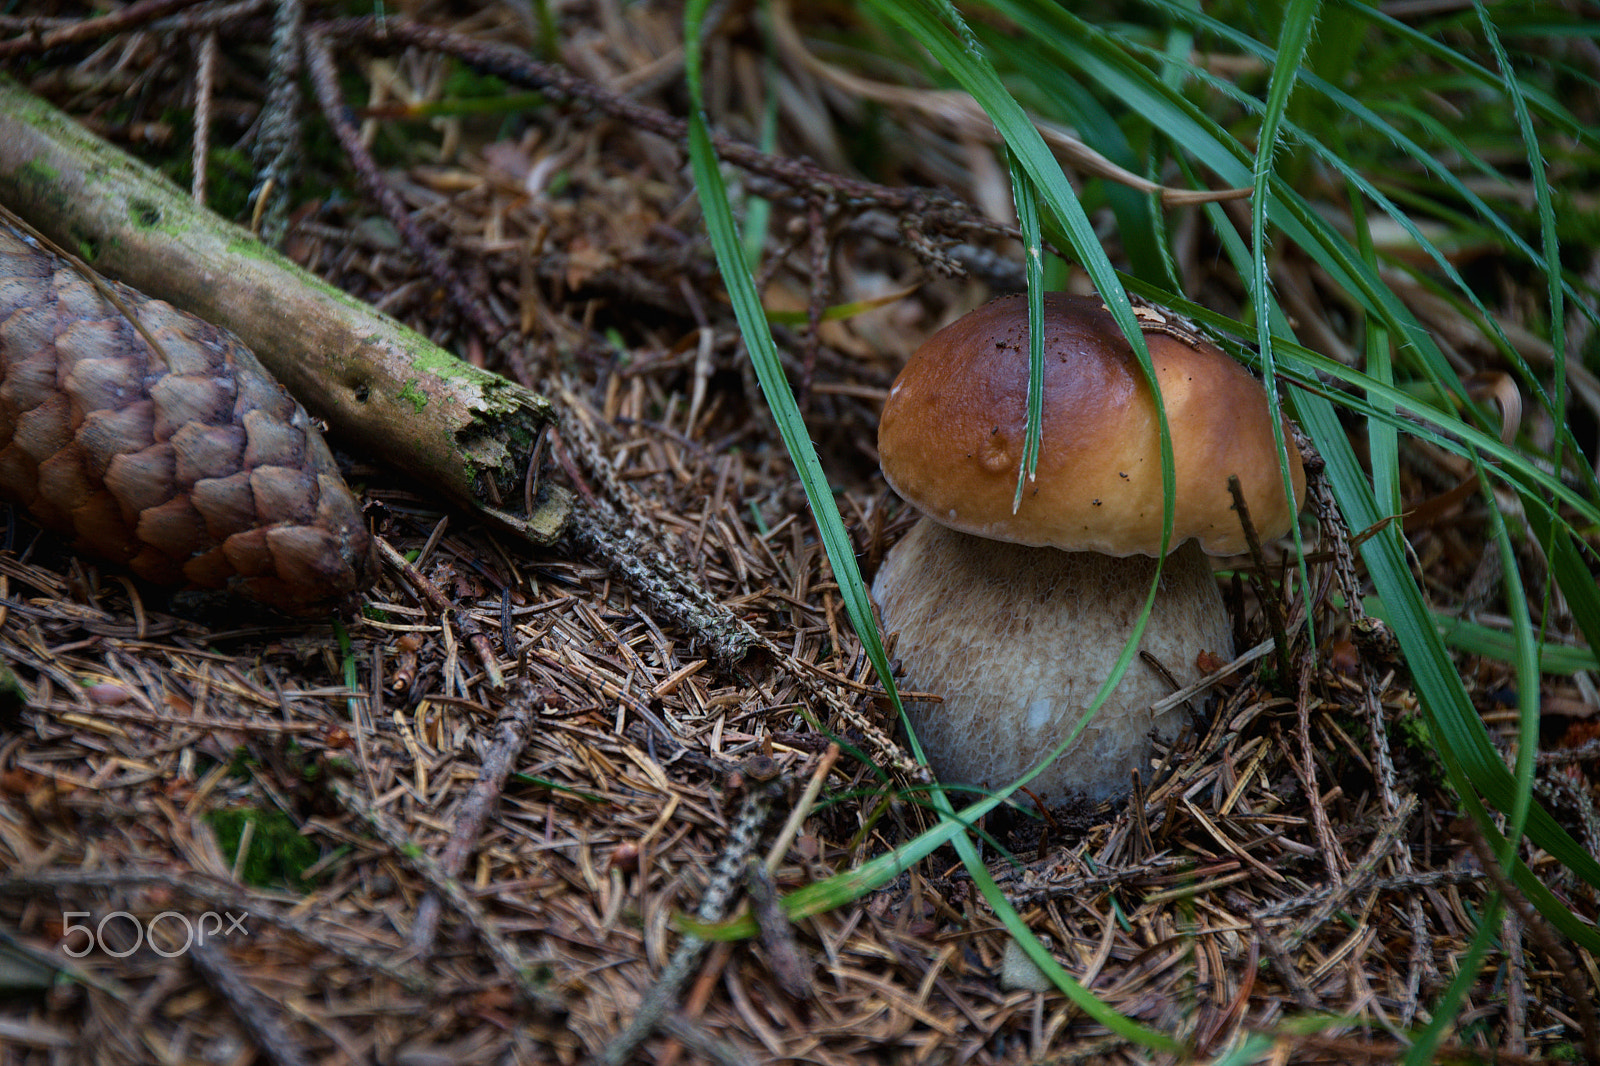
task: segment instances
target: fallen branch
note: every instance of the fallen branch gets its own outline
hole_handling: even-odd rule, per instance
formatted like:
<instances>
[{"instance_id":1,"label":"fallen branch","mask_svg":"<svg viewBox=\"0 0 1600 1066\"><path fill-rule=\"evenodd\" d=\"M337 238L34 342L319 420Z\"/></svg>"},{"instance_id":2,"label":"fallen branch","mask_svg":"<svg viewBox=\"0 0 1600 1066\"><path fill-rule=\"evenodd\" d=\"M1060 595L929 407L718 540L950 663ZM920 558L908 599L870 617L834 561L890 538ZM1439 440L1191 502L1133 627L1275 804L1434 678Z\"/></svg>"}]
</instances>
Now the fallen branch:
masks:
<instances>
[{"instance_id":1,"label":"fallen branch","mask_svg":"<svg viewBox=\"0 0 1600 1066\"><path fill-rule=\"evenodd\" d=\"M761 843L761 831L785 788L781 776L763 777L767 765L741 774L747 788L740 810L729 830L729 839L707 883L696 916L701 923L710 924L721 920L741 881L744 870ZM707 940L695 933L687 931L656 981L648 988L633 1017L605 1048L600 1060L609 1066L620 1066L633 1060L639 1047L658 1027L669 1027L675 1037L693 1030L683 1018L676 1027L667 1026L667 1019L674 1014L680 990L708 946ZM765 757L757 756L745 762L747 768Z\"/></svg>"},{"instance_id":2,"label":"fallen branch","mask_svg":"<svg viewBox=\"0 0 1600 1066\"><path fill-rule=\"evenodd\" d=\"M103 273L236 333L276 378L337 435L538 544L549 544L561 534L570 506L567 494L546 484L529 514L515 514L541 428L556 419L551 403L532 391L462 362L381 313L328 285L261 244L252 235L193 203L163 176L95 137L64 114L13 85L0 83L0 201Z\"/></svg>"},{"instance_id":3,"label":"fallen branch","mask_svg":"<svg viewBox=\"0 0 1600 1066\"><path fill-rule=\"evenodd\" d=\"M443 874L458 877L490 818L495 813L505 782L530 738L541 696L549 698L549 689L541 693L525 680L519 680L490 737L486 738L480 776L456 812L451 835L438 861ZM415 955L424 957L431 954L442 908L440 897L431 890L419 903L407 944Z\"/></svg>"},{"instance_id":4,"label":"fallen branch","mask_svg":"<svg viewBox=\"0 0 1600 1066\"><path fill-rule=\"evenodd\" d=\"M203 938L190 949L189 957L194 967L212 989L227 1005L245 1031L255 1051L273 1066L309 1066L311 1060L284 1024L277 1005L245 981L221 948Z\"/></svg>"}]
</instances>

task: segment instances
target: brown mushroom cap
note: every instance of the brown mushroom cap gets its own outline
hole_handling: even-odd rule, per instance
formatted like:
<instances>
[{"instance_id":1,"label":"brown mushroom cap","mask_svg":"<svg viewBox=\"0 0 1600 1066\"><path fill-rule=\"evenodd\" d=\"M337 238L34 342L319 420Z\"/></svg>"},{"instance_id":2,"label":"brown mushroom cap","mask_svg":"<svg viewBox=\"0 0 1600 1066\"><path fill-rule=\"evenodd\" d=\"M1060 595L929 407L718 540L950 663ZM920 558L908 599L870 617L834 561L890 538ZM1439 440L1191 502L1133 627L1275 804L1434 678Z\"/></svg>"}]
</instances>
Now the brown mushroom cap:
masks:
<instances>
[{"instance_id":1,"label":"brown mushroom cap","mask_svg":"<svg viewBox=\"0 0 1600 1066\"><path fill-rule=\"evenodd\" d=\"M900 495L941 524L990 539L1118 556L1158 554L1164 517L1158 424L1150 392L1129 345L1100 299L1053 293L1045 296L1043 439L1036 480L1026 487L1019 510L1011 510L1025 434L1028 361L1027 300L1021 295L1000 298L941 329L914 353L892 388L879 425L879 450L884 475ZM1257 532L1266 539L1288 531L1306 486L1301 460L1292 439L1286 441L1296 502L1285 500L1265 391L1252 375L1213 344L1174 325L1153 323L1144 330L1171 429L1177 480L1172 548L1191 538L1212 555L1245 551L1245 541L1226 481L1237 474Z\"/></svg>"}]
</instances>

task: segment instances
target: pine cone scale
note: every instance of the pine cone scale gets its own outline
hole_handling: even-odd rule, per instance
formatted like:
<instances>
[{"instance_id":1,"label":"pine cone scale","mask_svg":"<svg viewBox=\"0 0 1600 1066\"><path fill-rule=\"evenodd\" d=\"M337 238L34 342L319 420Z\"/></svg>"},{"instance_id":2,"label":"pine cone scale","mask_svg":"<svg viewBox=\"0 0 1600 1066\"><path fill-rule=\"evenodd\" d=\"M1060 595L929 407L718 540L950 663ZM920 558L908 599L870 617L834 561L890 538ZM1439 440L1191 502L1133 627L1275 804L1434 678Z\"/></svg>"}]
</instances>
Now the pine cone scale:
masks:
<instances>
[{"instance_id":1,"label":"pine cone scale","mask_svg":"<svg viewBox=\"0 0 1600 1066\"><path fill-rule=\"evenodd\" d=\"M237 589L292 612L318 609L346 597L368 578L372 562L360 508L307 415L232 334L112 282L120 303L140 319L156 348L72 266L0 225L0 496L28 507L43 526L76 536L78 549L124 564L146 579Z\"/></svg>"}]
</instances>

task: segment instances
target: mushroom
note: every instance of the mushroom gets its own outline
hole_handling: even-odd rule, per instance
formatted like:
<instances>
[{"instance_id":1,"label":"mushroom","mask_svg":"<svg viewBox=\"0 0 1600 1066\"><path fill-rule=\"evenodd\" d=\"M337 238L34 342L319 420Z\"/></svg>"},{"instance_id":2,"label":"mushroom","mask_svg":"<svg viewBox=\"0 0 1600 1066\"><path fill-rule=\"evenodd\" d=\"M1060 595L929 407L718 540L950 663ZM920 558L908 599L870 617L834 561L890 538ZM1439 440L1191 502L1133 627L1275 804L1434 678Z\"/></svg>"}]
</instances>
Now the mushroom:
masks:
<instances>
[{"instance_id":1,"label":"mushroom","mask_svg":"<svg viewBox=\"0 0 1600 1066\"><path fill-rule=\"evenodd\" d=\"M878 428L881 464L886 480L924 515L889 553L872 585L910 689L938 694L942 703L913 702L907 712L934 770L945 782L1001 788L1018 778L1066 738L1106 680L1144 606L1160 554L1164 507L1158 421L1148 385L1116 321L1097 297L1045 295L1042 445L1036 475L1012 510L1025 432L1029 368L1027 303L1021 295L996 300L938 331L914 353L892 387ZM1226 482L1237 474L1256 531L1267 539L1289 530L1306 486L1300 456L1287 442L1295 500L1285 499L1265 390L1242 366L1184 324L1148 307L1138 311L1167 414L1176 466L1173 536L1141 647L1171 678L1138 657L1071 747L1028 785L1045 804L1114 799L1130 790L1132 769L1149 766L1153 737L1172 740L1186 719L1181 707L1156 716L1149 706L1202 676L1199 653L1232 658L1231 625L1206 556L1240 553L1246 540Z\"/></svg>"}]
</instances>

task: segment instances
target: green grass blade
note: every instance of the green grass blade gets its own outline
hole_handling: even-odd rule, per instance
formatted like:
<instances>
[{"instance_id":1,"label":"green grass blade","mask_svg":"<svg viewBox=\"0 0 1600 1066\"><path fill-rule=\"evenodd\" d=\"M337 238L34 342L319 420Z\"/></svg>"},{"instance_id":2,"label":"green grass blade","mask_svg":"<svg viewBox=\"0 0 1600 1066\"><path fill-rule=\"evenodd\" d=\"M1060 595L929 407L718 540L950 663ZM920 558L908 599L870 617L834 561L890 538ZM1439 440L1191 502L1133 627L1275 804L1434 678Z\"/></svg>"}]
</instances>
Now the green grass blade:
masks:
<instances>
[{"instance_id":1,"label":"green grass blade","mask_svg":"<svg viewBox=\"0 0 1600 1066\"><path fill-rule=\"evenodd\" d=\"M1057 41L1061 59L1106 82L1106 87L1230 183L1242 181L1244 152L1219 126L1128 55L1126 49L1096 28L1054 8L1047 8L1030 28L1033 36ZM1360 298L1417 359L1442 391L1457 387L1454 374L1432 340L1377 278L1375 269L1351 269L1354 261L1338 247L1346 243L1314 212L1280 184L1273 193L1285 203L1271 205L1268 216L1330 272L1340 286ZM1464 297L1477 308L1524 384L1560 427L1564 422L1540 381L1499 331L1492 315L1442 251L1356 167L1285 120L1284 127L1320 159L1358 187L1396 220ZM1371 127L1374 135L1395 144L1477 212L1498 239L1505 241L1543 270L1544 258L1523 240L1518 231L1428 151L1382 120L1370 106L1303 71L1300 82L1323 95L1343 114L1354 116ZM1244 34L1172 0L1146 0L1151 6L1257 55L1274 68L1282 68L1274 51ZM1192 67L1186 74L1250 110L1261 111L1264 106L1227 80ZM1000 0L1008 14L1021 20L1034 10L1024 0ZM1585 462L1585 477L1594 480ZM1296 220L1284 218L1285 208Z\"/></svg>"},{"instance_id":2,"label":"green grass blade","mask_svg":"<svg viewBox=\"0 0 1600 1066\"><path fill-rule=\"evenodd\" d=\"M1466 653L1508 663L1514 662L1517 652L1516 636L1476 622L1435 611L1431 613L1431 620L1446 645ZM1584 671L1600 670L1600 660L1591 648L1546 643L1539 647L1538 668L1541 673L1562 676ZM1367 597L1362 601L1365 612L1385 622L1390 620L1389 610L1379 597Z\"/></svg>"},{"instance_id":3,"label":"green grass blade","mask_svg":"<svg viewBox=\"0 0 1600 1066\"><path fill-rule=\"evenodd\" d=\"M1004 796L994 794L942 820L904 845L843 872L804 886L784 896L781 901L786 914L793 920L819 915L845 905L886 884L956 837L965 835L977 821L1004 802ZM688 918L681 919L681 926L709 940L736 940L755 936L759 932L754 917L746 916L708 925Z\"/></svg>"},{"instance_id":4,"label":"green grass blade","mask_svg":"<svg viewBox=\"0 0 1600 1066\"><path fill-rule=\"evenodd\" d=\"M952 843L985 899L991 903L996 915L1035 964L1082 1011L1112 1031L1151 1050L1175 1054L1183 1051L1183 1045L1172 1037L1141 1025L1119 1014L1097 998L1062 967L1039 941L999 888L984 865L970 836L959 835L951 839Z\"/></svg>"},{"instance_id":5,"label":"green grass blade","mask_svg":"<svg viewBox=\"0 0 1600 1066\"><path fill-rule=\"evenodd\" d=\"M1041 228L1035 187L1008 151L1008 161L1015 205L1023 238L1029 321L1029 377L1027 393L1027 420L1024 445L1013 502L1013 514L1020 508L1026 486L1035 479L1042 433L1044 356L1043 351L1043 314L1042 301L1044 284Z\"/></svg>"},{"instance_id":6,"label":"green grass blade","mask_svg":"<svg viewBox=\"0 0 1600 1066\"><path fill-rule=\"evenodd\" d=\"M869 4L903 27L986 112L1007 146L1067 236L1071 248L1129 342L1152 391L1160 395L1144 337L1119 279L1075 193L1034 125L959 21L954 32L916 0L868 0ZM1164 407L1158 402L1165 515L1162 555L1170 541L1174 492L1174 471L1169 428Z\"/></svg>"},{"instance_id":7,"label":"green grass blade","mask_svg":"<svg viewBox=\"0 0 1600 1066\"><path fill-rule=\"evenodd\" d=\"M1476 468L1488 503L1487 513L1493 540L1500 553L1506 604L1512 621L1515 644L1514 668L1518 695L1519 723L1518 751L1513 771L1515 786L1508 822L1506 847L1500 858L1501 866L1509 868L1514 862L1532 802L1532 781L1538 746L1540 691L1538 653L1524 588L1508 529L1491 492L1484 465L1479 461Z\"/></svg>"},{"instance_id":8,"label":"green grass blade","mask_svg":"<svg viewBox=\"0 0 1600 1066\"><path fill-rule=\"evenodd\" d=\"M786 377L738 234L703 109L699 28L707 0L691 0L685 12L685 65L693 105L689 133L689 153L696 186L713 250L758 380L805 493L839 589L841 601L869 659L897 711L903 711L847 531Z\"/></svg>"},{"instance_id":9,"label":"green grass blade","mask_svg":"<svg viewBox=\"0 0 1600 1066\"><path fill-rule=\"evenodd\" d=\"M1428 1066L1436 1062L1439 1046L1453 1025L1467 994L1478 977L1479 965L1495 938L1502 907L1500 896L1492 896L1472 941L1458 963L1457 973L1431 1010L1431 1021L1419 1032L1402 1060L1403 1066Z\"/></svg>"},{"instance_id":10,"label":"green grass blade","mask_svg":"<svg viewBox=\"0 0 1600 1066\"><path fill-rule=\"evenodd\" d=\"M1269 410L1276 412L1280 407L1273 343L1275 325L1282 320L1273 311L1266 247L1268 238L1267 216L1278 145L1279 131L1320 11L1320 0L1290 0L1283 8L1284 16L1278 47L1279 62L1273 67L1252 174L1253 195L1251 201L1252 249L1250 264L1252 273L1257 345ZM1284 429L1279 419L1273 418L1272 427L1284 499L1295 499ZM1298 527L1293 528L1298 573L1306 601L1311 599L1311 587Z\"/></svg>"},{"instance_id":11,"label":"green grass blade","mask_svg":"<svg viewBox=\"0 0 1600 1066\"><path fill-rule=\"evenodd\" d=\"M1503 87L1500 75L1462 55L1458 50L1376 7L1372 7L1358 0L1330 0L1341 9L1339 14L1377 26L1386 37L1396 39L1401 46L1437 60L1470 76L1479 87L1499 92ZM1553 131L1571 137L1593 149L1600 150L1600 130L1581 122L1556 101L1544 96L1529 94L1529 100L1540 119L1550 124Z\"/></svg>"},{"instance_id":12,"label":"green grass blade","mask_svg":"<svg viewBox=\"0 0 1600 1066\"><path fill-rule=\"evenodd\" d=\"M1470 702L1409 569L1399 528L1389 523L1361 545L1360 550L1377 593L1393 611L1392 626L1434 735L1440 739L1440 755L1453 786L1473 810L1482 810L1475 797L1480 793L1501 811L1519 808L1517 783L1488 738L1483 722ZM1290 396L1301 427L1311 436L1325 462L1325 474L1351 529L1376 527L1389 515L1379 510L1366 477L1331 403L1324 397L1297 388ZM1600 864L1542 806L1532 805L1527 813L1527 835L1584 880L1600 888ZM1532 890L1537 881L1519 861L1512 874L1545 916L1568 936L1600 951L1600 934L1547 891ZM1230 226L1217 230L1246 277L1246 250ZM1477 823L1486 836L1496 832L1485 814Z\"/></svg>"}]
</instances>

